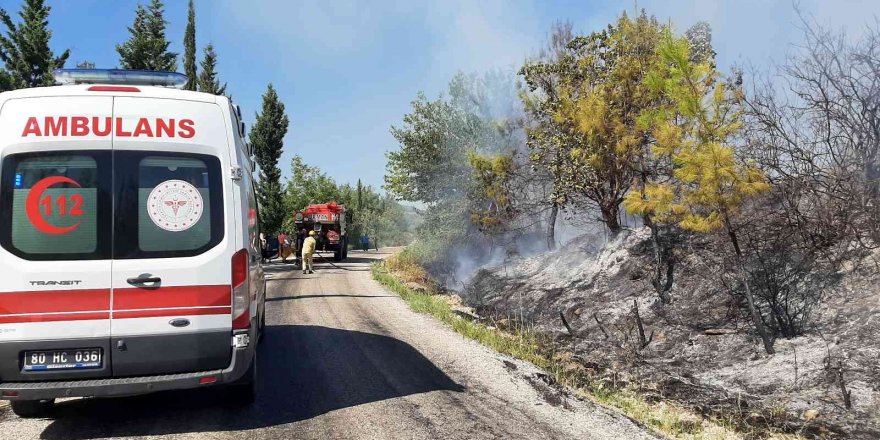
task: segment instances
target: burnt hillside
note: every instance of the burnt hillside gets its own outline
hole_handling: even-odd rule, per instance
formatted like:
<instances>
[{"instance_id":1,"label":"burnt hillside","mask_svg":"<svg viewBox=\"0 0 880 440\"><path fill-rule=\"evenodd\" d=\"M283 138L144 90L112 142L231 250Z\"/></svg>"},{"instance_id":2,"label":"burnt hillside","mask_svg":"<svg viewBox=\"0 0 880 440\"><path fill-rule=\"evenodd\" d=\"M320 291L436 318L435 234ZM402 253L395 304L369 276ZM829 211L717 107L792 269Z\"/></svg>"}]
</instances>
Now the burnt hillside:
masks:
<instances>
[{"instance_id":1,"label":"burnt hillside","mask_svg":"<svg viewBox=\"0 0 880 440\"><path fill-rule=\"evenodd\" d=\"M774 342L776 354L766 355L751 323L736 280L723 269L729 266L718 249L725 244L706 238L695 240L678 263L669 305L661 302L648 280L652 265L649 229L622 232L617 238L603 247L599 237L584 236L555 252L512 260L501 266L479 272L461 295L466 303L489 317L521 319L545 333L598 376L613 377L616 386L633 386L650 395L655 393L684 402L706 413L742 413L754 423L767 423L810 435L843 438L880 438L880 371L876 368L880 359L880 282L875 254L863 254L858 260L845 262L834 276L821 275L829 281L806 317L802 334L788 339L779 336ZM644 343L640 336L635 307L644 332ZM844 388L850 397L844 400Z\"/></svg>"}]
</instances>

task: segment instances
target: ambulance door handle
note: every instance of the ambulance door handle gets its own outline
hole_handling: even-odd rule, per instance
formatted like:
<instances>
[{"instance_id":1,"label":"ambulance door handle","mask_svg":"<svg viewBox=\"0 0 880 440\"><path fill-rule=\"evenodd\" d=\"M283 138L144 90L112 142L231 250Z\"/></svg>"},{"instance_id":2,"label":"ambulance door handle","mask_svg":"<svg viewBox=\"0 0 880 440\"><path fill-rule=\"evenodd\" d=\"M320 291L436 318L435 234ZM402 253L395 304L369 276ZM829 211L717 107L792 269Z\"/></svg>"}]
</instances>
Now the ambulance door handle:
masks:
<instances>
[{"instance_id":1,"label":"ambulance door handle","mask_svg":"<svg viewBox=\"0 0 880 440\"><path fill-rule=\"evenodd\" d=\"M137 277L135 278L127 278L127 282L132 285L155 284L161 283L161 277Z\"/></svg>"}]
</instances>

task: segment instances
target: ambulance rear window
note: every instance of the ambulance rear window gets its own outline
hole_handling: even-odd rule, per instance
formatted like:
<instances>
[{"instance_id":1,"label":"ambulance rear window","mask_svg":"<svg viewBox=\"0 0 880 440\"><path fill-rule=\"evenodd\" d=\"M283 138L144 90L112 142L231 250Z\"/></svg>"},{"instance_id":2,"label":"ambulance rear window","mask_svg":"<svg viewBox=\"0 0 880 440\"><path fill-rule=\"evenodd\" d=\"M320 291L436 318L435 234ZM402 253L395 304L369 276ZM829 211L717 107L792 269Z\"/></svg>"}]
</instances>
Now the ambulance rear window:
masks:
<instances>
[{"instance_id":1,"label":"ambulance rear window","mask_svg":"<svg viewBox=\"0 0 880 440\"><path fill-rule=\"evenodd\" d=\"M110 184L110 153L99 151L81 151L77 152L44 152L9 155L5 158L2 165L0 188L0 245L13 254L29 260L76 260L109 258L111 237L109 192Z\"/></svg>"},{"instance_id":2,"label":"ambulance rear window","mask_svg":"<svg viewBox=\"0 0 880 440\"><path fill-rule=\"evenodd\" d=\"M198 255L217 245L223 238L224 224L221 174L219 159L213 156L196 154L135 151L115 151L116 186L114 255L116 259L182 257Z\"/></svg>"}]
</instances>

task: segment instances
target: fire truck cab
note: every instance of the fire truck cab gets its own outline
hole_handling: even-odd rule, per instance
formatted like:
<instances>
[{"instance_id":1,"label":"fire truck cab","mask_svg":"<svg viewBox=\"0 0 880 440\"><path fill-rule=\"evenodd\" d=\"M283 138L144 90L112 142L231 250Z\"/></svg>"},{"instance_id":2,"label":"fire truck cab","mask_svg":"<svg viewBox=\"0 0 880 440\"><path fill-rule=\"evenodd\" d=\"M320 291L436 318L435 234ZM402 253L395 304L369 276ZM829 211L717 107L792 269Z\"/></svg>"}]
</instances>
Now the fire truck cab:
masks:
<instances>
[{"instance_id":1,"label":"fire truck cab","mask_svg":"<svg viewBox=\"0 0 880 440\"><path fill-rule=\"evenodd\" d=\"M239 109L227 97L181 90L185 75L162 72L72 69L55 72L60 86L18 90L0 94L0 275L0 398L11 400L12 411L21 416L39 416L59 397L132 395L163 390L228 385L230 396L242 402L253 401L256 376L256 346L265 324L265 283L261 264L253 163Z\"/></svg>"}]
</instances>

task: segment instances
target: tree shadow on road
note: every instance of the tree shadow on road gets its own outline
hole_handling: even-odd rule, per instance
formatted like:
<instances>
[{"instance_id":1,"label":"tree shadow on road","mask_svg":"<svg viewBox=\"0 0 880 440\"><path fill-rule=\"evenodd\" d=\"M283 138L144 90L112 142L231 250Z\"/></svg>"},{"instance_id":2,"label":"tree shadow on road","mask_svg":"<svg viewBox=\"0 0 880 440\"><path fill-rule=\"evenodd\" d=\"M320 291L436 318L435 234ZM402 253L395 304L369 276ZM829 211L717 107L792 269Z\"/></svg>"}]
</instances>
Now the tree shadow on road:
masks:
<instances>
[{"instance_id":1,"label":"tree shadow on road","mask_svg":"<svg viewBox=\"0 0 880 440\"><path fill-rule=\"evenodd\" d=\"M268 327L265 340L259 348L257 402L249 407L237 407L225 402L225 392L221 387L161 393L128 398L71 400L57 404L52 423L42 432L41 439L84 439L115 436L121 437L238 430L272 427L305 420L336 410L388 399L433 391L461 392L465 388L457 384L413 347L395 338L374 334L316 326L281 325Z\"/></svg>"}]
</instances>

